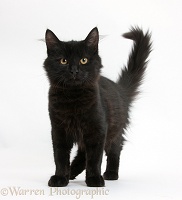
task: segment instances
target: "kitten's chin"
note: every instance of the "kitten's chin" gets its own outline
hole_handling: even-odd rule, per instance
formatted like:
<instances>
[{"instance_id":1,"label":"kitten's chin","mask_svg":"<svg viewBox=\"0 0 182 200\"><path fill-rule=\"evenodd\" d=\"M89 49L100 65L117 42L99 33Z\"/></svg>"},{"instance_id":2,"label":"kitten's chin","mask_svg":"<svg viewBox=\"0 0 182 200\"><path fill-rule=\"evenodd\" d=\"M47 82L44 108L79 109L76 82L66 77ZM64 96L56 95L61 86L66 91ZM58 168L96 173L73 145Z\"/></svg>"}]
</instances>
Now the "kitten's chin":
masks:
<instances>
[{"instance_id":1,"label":"kitten's chin","mask_svg":"<svg viewBox=\"0 0 182 200\"><path fill-rule=\"evenodd\" d=\"M63 85L72 88L70 87L74 87L77 86L75 87L83 86L84 82L83 84L83 80L76 77L74 78L72 78L66 81L65 81Z\"/></svg>"},{"instance_id":2,"label":"kitten's chin","mask_svg":"<svg viewBox=\"0 0 182 200\"><path fill-rule=\"evenodd\" d=\"M55 80L57 81L50 81L52 87L55 88L61 88L59 89L64 88L64 89L73 88L80 88L78 87L82 88L85 87L83 88L89 87L89 88L94 86L98 81L97 79L93 79L93 81L91 78L81 77L82 78L78 77L70 77L61 81L59 80L60 81Z\"/></svg>"},{"instance_id":3,"label":"kitten's chin","mask_svg":"<svg viewBox=\"0 0 182 200\"><path fill-rule=\"evenodd\" d=\"M82 85L83 83L81 80L77 79L73 79L72 84L75 85Z\"/></svg>"}]
</instances>

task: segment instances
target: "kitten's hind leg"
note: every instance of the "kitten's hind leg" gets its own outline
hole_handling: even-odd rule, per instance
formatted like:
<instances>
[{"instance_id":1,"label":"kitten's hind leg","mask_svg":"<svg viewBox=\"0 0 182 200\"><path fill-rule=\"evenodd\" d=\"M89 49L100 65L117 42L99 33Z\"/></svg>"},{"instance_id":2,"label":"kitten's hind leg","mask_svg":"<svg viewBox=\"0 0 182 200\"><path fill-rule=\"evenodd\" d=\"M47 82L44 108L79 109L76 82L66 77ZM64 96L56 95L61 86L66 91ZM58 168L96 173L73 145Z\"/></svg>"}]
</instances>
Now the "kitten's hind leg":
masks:
<instances>
[{"instance_id":1,"label":"kitten's hind leg","mask_svg":"<svg viewBox=\"0 0 182 200\"><path fill-rule=\"evenodd\" d=\"M114 141L108 146L106 146L105 151L106 151L107 161L107 165L106 170L103 175L104 179L107 180L117 180L119 176L118 175L119 165L120 157L120 153L122 149L124 139L123 141L122 136L119 138L118 138Z\"/></svg>"},{"instance_id":2,"label":"kitten's hind leg","mask_svg":"<svg viewBox=\"0 0 182 200\"><path fill-rule=\"evenodd\" d=\"M71 165L70 180L76 179L74 178L81 173L85 168L86 163L85 152L86 151L82 150L79 148L77 152L77 154L73 161L72 161Z\"/></svg>"}]
</instances>

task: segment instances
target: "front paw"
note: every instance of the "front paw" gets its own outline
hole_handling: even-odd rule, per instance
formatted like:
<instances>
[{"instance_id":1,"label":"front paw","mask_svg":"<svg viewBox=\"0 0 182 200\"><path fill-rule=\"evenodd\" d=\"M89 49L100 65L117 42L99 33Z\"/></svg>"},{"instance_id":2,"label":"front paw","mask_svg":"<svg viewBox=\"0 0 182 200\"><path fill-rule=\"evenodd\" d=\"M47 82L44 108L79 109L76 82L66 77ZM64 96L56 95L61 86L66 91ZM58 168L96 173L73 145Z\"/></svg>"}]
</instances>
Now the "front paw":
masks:
<instances>
[{"instance_id":1,"label":"front paw","mask_svg":"<svg viewBox=\"0 0 182 200\"><path fill-rule=\"evenodd\" d=\"M71 174L69 179L72 180L74 180L76 177L76 175Z\"/></svg>"},{"instance_id":2,"label":"front paw","mask_svg":"<svg viewBox=\"0 0 182 200\"><path fill-rule=\"evenodd\" d=\"M103 175L104 179L107 180L117 180L118 178L118 173L114 171L106 171Z\"/></svg>"},{"instance_id":3,"label":"front paw","mask_svg":"<svg viewBox=\"0 0 182 200\"><path fill-rule=\"evenodd\" d=\"M51 177L48 183L48 186L53 187L63 187L68 185L69 181L70 180L66 177L63 177L55 175Z\"/></svg>"},{"instance_id":4,"label":"front paw","mask_svg":"<svg viewBox=\"0 0 182 200\"><path fill-rule=\"evenodd\" d=\"M104 187L105 185L105 184L104 180L102 176L92 176L94 177L90 177L86 178L86 182L87 186L92 187Z\"/></svg>"}]
</instances>

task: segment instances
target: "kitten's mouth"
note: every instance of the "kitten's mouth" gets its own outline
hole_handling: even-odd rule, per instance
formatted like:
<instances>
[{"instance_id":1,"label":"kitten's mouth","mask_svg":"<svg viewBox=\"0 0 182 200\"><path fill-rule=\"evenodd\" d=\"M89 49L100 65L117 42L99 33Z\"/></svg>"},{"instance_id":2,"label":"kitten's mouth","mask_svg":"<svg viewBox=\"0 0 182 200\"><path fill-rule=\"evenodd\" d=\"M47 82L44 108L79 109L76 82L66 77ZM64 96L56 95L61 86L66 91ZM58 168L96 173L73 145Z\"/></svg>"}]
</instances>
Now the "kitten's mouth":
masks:
<instances>
[{"instance_id":1,"label":"kitten's mouth","mask_svg":"<svg viewBox=\"0 0 182 200\"><path fill-rule=\"evenodd\" d=\"M75 76L73 76L73 80L79 79Z\"/></svg>"},{"instance_id":2,"label":"kitten's mouth","mask_svg":"<svg viewBox=\"0 0 182 200\"><path fill-rule=\"evenodd\" d=\"M73 81L75 83L81 83L82 82L80 78L76 75L74 77L73 75L70 81Z\"/></svg>"}]
</instances>

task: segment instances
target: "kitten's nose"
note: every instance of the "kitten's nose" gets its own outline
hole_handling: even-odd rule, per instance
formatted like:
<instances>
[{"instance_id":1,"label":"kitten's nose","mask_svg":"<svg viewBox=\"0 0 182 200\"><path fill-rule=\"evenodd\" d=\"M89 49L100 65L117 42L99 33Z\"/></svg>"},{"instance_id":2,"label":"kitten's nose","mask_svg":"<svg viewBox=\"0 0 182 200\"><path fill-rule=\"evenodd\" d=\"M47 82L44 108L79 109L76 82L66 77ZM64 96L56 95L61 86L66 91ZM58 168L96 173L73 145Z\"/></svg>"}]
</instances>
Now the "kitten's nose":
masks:
<instances>
[{"instance_id":1,"label":"kitten's nose","mask_svg":"<svg viewBox=\"0 0 182 200\"><path fill-rule=\"evenodd\" d=\"M72 66L70 70L70 71L73 75L75 78L76 74L78 74L79 70L77 66Z\"/></svg>"}]
</instances>

